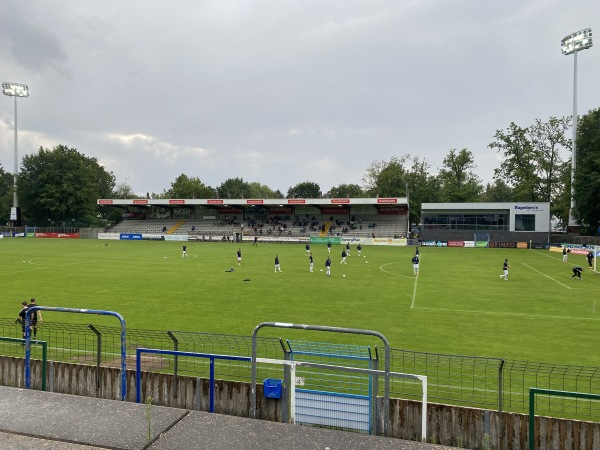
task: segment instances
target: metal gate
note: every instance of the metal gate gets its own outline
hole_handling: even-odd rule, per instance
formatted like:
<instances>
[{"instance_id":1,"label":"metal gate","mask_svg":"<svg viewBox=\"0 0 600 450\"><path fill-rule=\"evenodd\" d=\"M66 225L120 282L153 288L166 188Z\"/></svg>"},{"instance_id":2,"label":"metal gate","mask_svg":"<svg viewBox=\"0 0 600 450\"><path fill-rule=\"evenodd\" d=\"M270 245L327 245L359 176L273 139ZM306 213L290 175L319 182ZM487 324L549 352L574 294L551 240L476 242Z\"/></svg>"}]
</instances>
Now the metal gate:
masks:
<instances>
[{"instance_id":1,"label":"metal gate","mask_svg":"<svg viewBox=\"0 0 600 450\"><path fill-rule=\"evenodd\" d=\"M373 375L328 369L300 366L296 370L295 381L295 423L315 425L372 434L374 418L373 403ZM373 361L370 346L364 346L289 340L287 342L290 352L290 360L298 361L368 369L373 369Z\"/></svg>"}]
</instances>

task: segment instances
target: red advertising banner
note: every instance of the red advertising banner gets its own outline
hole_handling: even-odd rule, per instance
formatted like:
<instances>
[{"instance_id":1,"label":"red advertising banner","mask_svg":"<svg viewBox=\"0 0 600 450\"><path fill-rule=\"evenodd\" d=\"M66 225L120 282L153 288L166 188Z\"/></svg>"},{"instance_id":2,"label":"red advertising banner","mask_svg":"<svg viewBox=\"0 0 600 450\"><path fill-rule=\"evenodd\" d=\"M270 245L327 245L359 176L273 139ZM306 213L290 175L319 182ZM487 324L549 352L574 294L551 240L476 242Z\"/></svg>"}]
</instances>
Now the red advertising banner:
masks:
<instances>
[{"instance_id":1,"label":"red advertising banner","mask_svg":"<svg viewBox=\"0 0 600 450\"><path fill-rule=\"evenodd\" d=\"M306 202L306 200L304 199L288 199L287 202L289 204L305 204Z\"/></svg>"},{"instance_id":2,"label":"red advertising banner","mask_svg":"<svg viewBox=\"0 0 600 450\"><path fill-rule=\"evenodd\" d=\"M348 204L350 203L350 199L348 198L344 198L346 199L331 199L331 204Z\"/></svg>"},{"instance_id":3,"label":"red advertising banner","mask_svg":"<svg viewBox=\"0 0 600 450\"><path fill-rule=\"evenodd\" d=\"M148 204L148 200L146 199L134 199L133 202L133 204Z\"/></svg>"},{"instance_id":4,"label":"red advertising banner","mask_svg":"<svg viewBox=\"0 0 600 450\"><path fill-rule=\"evenodd\" d=\"M169 202L169 204L185 204L185 200L181 199L170 199Z\"/></svg>"},{"instance_id":5,"label":"red advertising banner","mask_svg":"<svg viewBox=\"0 0 600 450\"><path fill-rule=\"evenodd\" d=\"M392 206L390 207L380 207L379 210L379 214L382 215L405 215L407 212L407 208L403 206Z\"/></svg>"},{"instance_id":6,"label":"red advertising banner","mask_svg":"<svg viewBox=\"0 0 600 450\"><path fill-rule=\"evenodd\" d=\"M395 198L378 198L377 201L378 204L395 204L397 203L397 199Z\"/></svg>"},{"instance_id":7,"label":"red advertising banner","mask_svg":"<svg viewBox=\"0 0 600 450\"><path fill-rule=\"evenodd\" d=\"M240 214L244 211L240 208L227 207L219 209L219 214L223 215L234 214Z\"/></svg>"},{"instance_id":8,"label":"red advertising banner","mask_svg":"<svg viewBox=\"0 0 600 450\"><path fill-rule=\"evenodd\" d=\"M207 204L223 204L224 202L224 200L220 199L208 199L207 202Z\"/></svg>"},{"instance_id":9,"label":"red advertising banner","mask_svg":"<svg viewBox=\"0 0 600 450\"><path fill-rule=\"evenodd\" d=\"M39 238L80 238L80 234L78 233L36 233L35 232L34 237Z\"/></svg>"},{"instance_id":10,"label":"red advertising banner","mask_svg":"<svg viewBox=\"0 0 600 450\"><path fill-rule=\"evenodd\" d=\"M348 214L348 210L344 208L321 208L321 213L327 215L343 215Z\"/></svg>"},{"instance_id":11,"label":"red advertising banner","mask_svg":"<svg viewBox=\"0 0 600 450\"><path fill-rule=\"evenodd\" d=\"M464 247L465 245L464 241L448 241L448 247Z\"/></svg>"},{"instance_id":12,"label":"red advertising banner","mask_svg":"<svg viewBox=\"0 0 600 450\"><path fill-rule=\"evenodd\" d=\"M293 210L292 208L282 207L275 207L269 209L269 215L276 215L278 214L291 215L293 214Z\"/></svg>"},{"instance_id":13,"label":"red advertising banner","mask_svg":"<svg viewBox=\"0 0 600 450\"><path fill-rule=\"evenodd\" d=\"M263 204L264 202L264 200L260 199L249 199L245 202L248 204Z\"/></svg>"},{"instance_id":14,"label":"red advertising banner","mask_svg":"<svg viewBox=\"0 0 600 450\"><path fill-rule=\"evenodd\" d=\"M97 203L102 204L113 204L113 201L111 200L101 199L97 201L99 202Z\"/></svg>"}]
</instances>

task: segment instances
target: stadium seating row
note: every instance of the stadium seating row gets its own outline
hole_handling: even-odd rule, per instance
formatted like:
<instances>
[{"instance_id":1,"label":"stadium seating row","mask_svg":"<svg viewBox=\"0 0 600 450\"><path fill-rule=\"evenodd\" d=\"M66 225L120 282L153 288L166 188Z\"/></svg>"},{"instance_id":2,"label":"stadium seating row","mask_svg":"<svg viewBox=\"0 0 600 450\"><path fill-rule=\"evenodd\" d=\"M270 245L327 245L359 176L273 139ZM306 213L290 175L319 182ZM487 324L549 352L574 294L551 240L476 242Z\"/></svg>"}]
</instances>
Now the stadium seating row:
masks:
<instances>
[{"instance_id":1,"label":"stadium seating row","mask_svg":"<svg viewBox=\"0 0 600 450\"><path fill-rule=\"evenodd\" d=\"M325 236L374 237L407 237L407 224L405 220L375 220L369 217L367 219L349 223L350 221L341 221L337 224L328 220L310 220L308 225L290 220L280 220L267 223L255 218L242 223L226 219L220 220L184 219L150 219L142 220L126 219L106 230L107 232L128 233L221 236L242 232L246 235L277 235L300 236L319 236L323 231L323 225L327 231ZM314 221L318 223L313 226Z\"/></svg>"}]
</instances>

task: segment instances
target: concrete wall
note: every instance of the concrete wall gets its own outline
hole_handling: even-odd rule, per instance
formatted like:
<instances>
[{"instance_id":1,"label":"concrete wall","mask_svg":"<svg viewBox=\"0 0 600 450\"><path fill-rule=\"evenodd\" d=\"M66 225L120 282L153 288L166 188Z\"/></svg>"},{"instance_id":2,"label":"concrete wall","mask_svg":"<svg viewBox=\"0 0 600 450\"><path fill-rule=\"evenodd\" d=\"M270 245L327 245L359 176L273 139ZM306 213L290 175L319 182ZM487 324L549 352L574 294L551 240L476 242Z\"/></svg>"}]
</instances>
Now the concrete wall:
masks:
<instances>
[{"instance_id":1,"label":"concrete wall","mask_svg":"<svg viewBox=\"0 0 600 450\"><path fill-rule=\"evenodd\" d=\"M516 414L439 404L428 404L428 442L477 450L528 450L528 415ZM120 378L118 369L102 367L100 371L100 381L98 389L95 366L48 362L47 371L47 390L54 392L120 400ZM142 401L151 396L153 404L196 410L209 411L209 380L190 377L175 377L169 374L142 373ZM536 417L536 448L540 450L600 450L600 423L584 422L543 417ZM419 440L421 433L421 402L398 399L390 399L391 436L407 440ZM250 384L230 381L215 381L215 413L248 417L250 408ZM24 362L22 358L0 357L0 385L24 388ZM285 400L266 399L263 394L262 384L257 384L257 417L264 420L281 421L287 407ZM41 389L41 361L32 361L32 388ZM127 371L127 401L135 401L135 371ZM383 403L380 397L376 408L380 411ZM376 425L381 430L381 420Z\"/></svg>"}]
</instances>

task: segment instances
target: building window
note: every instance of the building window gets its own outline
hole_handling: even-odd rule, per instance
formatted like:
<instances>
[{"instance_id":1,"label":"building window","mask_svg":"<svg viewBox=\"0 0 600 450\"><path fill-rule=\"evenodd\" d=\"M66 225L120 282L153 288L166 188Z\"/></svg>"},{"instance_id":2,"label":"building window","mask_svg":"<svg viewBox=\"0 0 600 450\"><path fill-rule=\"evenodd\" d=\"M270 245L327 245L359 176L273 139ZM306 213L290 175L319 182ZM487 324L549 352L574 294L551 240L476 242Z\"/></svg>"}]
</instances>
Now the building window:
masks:
<instances>
[{"instance_id":1,"label":"building window","mask_svg":"<svg viewBox=\"0 0 600 450\"><path fill-rule=\"evenodd\" d=\"M497 231L508 231L509 227L509 214L497 213L480 214L474 213L424 213L422 217L423 228L428 229L468 231L486 230Z\"/></svg>"},{"instance_id":2,"label":"building window","mask_svg":"<svg viewBox=\"0 0 600 450\"><path fill-rule=\"evenodd\" d=\"M528 215L525 214L521 215L515 215L515 231L535 231L535 215Z\"/></svg>"}]
</instances>

